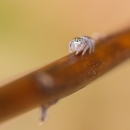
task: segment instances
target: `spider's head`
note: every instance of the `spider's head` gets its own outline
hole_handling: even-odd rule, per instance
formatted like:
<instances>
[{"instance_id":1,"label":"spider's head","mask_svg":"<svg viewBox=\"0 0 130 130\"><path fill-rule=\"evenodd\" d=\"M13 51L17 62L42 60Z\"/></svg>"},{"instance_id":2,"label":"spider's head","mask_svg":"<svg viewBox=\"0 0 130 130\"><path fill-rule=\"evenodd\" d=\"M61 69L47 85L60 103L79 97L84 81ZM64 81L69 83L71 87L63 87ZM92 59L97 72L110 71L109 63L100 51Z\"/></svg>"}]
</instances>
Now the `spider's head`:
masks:
<instances>
[{"instance_id":1,"label":"spider's head","mask_svg":"<svg viewBox=\"0 0 130 130\"><path fill-rule=\"evenodd\" d=\"M74 42L79 43L81 42L81 38L77 37L75 37L74 40Z\"/></svg>"},{"instance_id":2,"label":"spider's head","mask_svg":"<svg viewBox=\"0 0 130 130\"><path fill-rule=\"evenodd\" d=\"M75 37L72 42L73 46L73 50L77 50L79 45L81 44L82 40L80 37Z\"/></svg>"}]
</instances>

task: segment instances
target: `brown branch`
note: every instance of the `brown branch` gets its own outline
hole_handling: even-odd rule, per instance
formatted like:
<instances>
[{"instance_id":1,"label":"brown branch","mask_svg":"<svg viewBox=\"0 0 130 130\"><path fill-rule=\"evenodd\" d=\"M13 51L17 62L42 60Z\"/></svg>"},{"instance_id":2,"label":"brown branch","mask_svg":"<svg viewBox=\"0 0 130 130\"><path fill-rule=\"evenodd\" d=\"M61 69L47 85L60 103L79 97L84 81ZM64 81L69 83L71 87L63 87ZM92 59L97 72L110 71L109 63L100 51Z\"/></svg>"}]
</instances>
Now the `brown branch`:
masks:
<instances>
[{"instance_id":1,"label":"brown branch","mask_svg":"<svg viewBox=\"0 0 130 130\"><path fill-rule=\"evenodd\" d=\"M95 51L92 55L87 53L83 56L79 55L75 56L74 54L66 56L42 68L32 72L31 73L19 78L18 79L7 84L2 86L0 89L0 120L1 122L7 119L8 119L25 112L48 102L63 98L64 97L75 92L75 91L79 90L85 86L89 83L93 81L109 70L113 69L112 68L120 63L130 56L130 29L129 29L116 34L112 35L103 40L96 44Z\"/></svg>"}]
</instances>

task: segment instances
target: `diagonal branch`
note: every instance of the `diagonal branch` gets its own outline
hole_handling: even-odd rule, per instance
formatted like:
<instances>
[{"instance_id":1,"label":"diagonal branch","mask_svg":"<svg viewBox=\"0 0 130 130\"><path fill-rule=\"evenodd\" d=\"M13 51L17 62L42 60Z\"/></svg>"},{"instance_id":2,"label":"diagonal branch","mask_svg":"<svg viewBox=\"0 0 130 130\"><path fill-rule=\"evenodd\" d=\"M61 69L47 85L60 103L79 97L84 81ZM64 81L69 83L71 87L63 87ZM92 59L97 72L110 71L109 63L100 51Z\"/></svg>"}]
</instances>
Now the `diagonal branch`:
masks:
<instances>
[{"instance_id":1,"label":"diagonal branch","mask_svg":"<svg viewBox=\"0 0 130 130\"><path fill-rule=\"evenodd\" d=\"M84 56L80 55L80 54L76 56L74 54L68 55L46 66L17 79L17 80L11 82L4 85L0 88L0 120L1 122L7 119L8 119L25 112L41 105L41 104L45 104L52 101L60 99L79 90L106 72L110 70L117 65L129 57L130 57L130 29L123 31L116 34L114 34L102 40L97 43L95 48L95 52L91 54L86 53Z\"/></svg>"}]
</instances>

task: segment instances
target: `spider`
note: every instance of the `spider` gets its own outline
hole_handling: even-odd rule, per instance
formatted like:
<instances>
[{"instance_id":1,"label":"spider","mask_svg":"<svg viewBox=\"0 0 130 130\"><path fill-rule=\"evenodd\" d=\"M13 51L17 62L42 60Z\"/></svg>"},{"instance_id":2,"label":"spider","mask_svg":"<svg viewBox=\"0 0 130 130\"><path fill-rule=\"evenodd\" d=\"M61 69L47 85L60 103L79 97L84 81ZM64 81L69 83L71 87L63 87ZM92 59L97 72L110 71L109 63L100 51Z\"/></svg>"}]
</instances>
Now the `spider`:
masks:
<instances>
[{"instance_id":1,"label":"spider","mask_svg":"<svg viewBox=\"0 0 130 130\"><path fill-rule=\"evenodd\" d=\"M70 53L75 52L76 52L75 55L79 54L82 50L82 54L83 56L88 49L89 49L89 53L90 55L93 51L94 53L95 41L93 39L87 36L82 36L74 38L71 42L70 40L69 47L69 51Z\"/></svg>"}]
</instances>

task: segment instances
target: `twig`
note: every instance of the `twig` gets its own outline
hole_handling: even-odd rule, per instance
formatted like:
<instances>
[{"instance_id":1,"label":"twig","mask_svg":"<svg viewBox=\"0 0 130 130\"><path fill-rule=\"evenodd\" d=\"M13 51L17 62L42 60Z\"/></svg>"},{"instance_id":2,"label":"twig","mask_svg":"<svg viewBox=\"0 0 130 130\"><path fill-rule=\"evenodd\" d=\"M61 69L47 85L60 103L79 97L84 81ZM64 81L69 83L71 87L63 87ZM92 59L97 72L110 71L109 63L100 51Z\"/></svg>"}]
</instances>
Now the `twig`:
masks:
<instances>
[{"instance_id":1,"label":"twig","mask_svg":"<svg viewBox=\"0 0 130 130\"><path fill-rule=\"evenodd\" d=\"M130 29L129 29L116 34L112 35L101 41L97 43L95 48L95 52L91 54L86 53L84 56L80 55L80 54L76 56L74 54L68 55L44 67L30 73L16 80L9 83L8 83L0 88L0 120L1 122L8 119L25 112L37 107L41 105L41 104L45 104L52 101L60 99L79 90L85 86L89 83L93 81L109 70L113 69L112 68L120 63L130 56Z\"/></svg>"}]
</instances>

